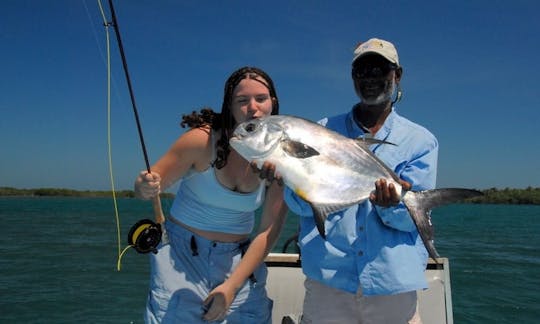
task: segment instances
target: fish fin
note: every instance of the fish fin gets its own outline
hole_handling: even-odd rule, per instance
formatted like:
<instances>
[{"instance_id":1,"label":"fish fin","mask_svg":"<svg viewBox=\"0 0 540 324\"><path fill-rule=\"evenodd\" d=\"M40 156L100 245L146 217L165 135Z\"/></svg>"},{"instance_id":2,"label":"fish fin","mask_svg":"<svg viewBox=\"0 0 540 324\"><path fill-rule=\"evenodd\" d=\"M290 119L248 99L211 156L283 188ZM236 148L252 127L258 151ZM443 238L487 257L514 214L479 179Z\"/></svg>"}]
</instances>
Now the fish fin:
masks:
<instances>
[{"instance_id":1,"label":"fish fin","mask_svg":"<svg viewBox=\"0 0 540 324\"><path fill-rule=\"evenodd\" d=\"M341 204L312 204L310 203L317 228L322 238L326 239L325 225L324 225L328 215L332 213L337 211L342 210L352 205L350 204L345 205Z\"/></svg>"},{"instance_id":2,"label":"fish fin","mask_svg":"<svg viewBox=\"0 0 540 324\"><path fill-rule=\"evenodd\" d=\"M317 229L318 229L319 233L324 240L326 240L325 224L328 214L322 213L321 212L321 211L317 209L313 209L314 217Z\"/></svg>"},{"instance_id":3,"label":"fish fin","mask_svg":"<svg viewBox=\"0 0 540 324\"><path fill-rule=\"evenodd\" d=\"M404 195L402 199L412 218L429 255L437 264L439 255L434 245L434 229L431 220L431 209L443 205L448 204L484 194L479 191L470 189L450 188L437 189L414 192L408 190Z\"/></svg>"},{"instance_id":4,"label":"fish fin","mask_svg":"<svg viewBox=\"0 0 540 324\"><path fill-rule=\"evenodd\" d=\"M296 158L303 159L321 154L317 150L310 146L306 144L296 141L286 139L281 142L281 146L284 151L289 155Z\"/></svg>"},{"instance_id":5,"label":"fish fin","mask_svg":"<svg viewBox=\"0 0 540 324\"><path fill-rule=\"evenodd\" d=\"M387 144L397 146L396 144L382 140L377 139L369 137L359 137L354 139L357 144L364 146L368 146L374 144Z\"/></svg>"},{"instance_id":6,"label":"fish fin","mask_svg":"<svg viewBox=\"0 0 540 324\"><path fill-rule=\"evenodd\" d=\"M398 145L389 142L368 137L360 137L352 140L357 144L357 148L362 151L357 153L359 156L363 156L367 154L367 155L371 157L376 164L381 168L385 170L388 175L390 175L395 182L397 183L401 182L399 178L392 169L391 169L379 158L369 149L369 145L374 144L388 144L396 146ZM364 170L360 169L356 171L363 174Z\"/></svg>"}]
</instances>

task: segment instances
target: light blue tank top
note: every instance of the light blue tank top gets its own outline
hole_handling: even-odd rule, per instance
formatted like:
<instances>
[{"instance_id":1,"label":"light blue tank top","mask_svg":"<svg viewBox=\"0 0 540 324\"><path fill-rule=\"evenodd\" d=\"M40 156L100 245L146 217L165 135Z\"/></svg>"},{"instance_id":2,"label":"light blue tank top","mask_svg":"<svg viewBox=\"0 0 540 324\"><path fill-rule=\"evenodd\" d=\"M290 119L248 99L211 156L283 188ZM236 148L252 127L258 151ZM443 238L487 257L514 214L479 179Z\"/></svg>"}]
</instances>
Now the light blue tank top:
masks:
<instances>
[{"instance_id":1,"label":"light blue tank top","mask_svg":"<svg viewBox=\"0 0 540 324\"><path fill-rule=\"evenodd\" d=\"M181 179L179 188L170 210L171 217L191 227L202 230L238 234L247 234L253 231L255 210L260 207L264 199L266 182L262 181L258 189L250 193L240 193L229 189L222 185L217 178L213 167L209 167L206 171L200 172L192 169Z\"/></svg>"}]
</instances>

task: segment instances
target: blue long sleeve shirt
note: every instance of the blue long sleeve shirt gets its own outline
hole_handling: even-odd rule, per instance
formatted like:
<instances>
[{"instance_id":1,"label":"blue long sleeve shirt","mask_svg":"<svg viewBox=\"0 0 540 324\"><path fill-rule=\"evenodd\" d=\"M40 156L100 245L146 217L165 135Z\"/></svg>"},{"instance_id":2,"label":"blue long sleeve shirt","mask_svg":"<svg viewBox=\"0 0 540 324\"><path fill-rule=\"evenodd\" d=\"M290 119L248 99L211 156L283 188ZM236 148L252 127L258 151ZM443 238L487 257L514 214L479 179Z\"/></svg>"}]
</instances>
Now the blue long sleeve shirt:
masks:
<instances>
[{"instance_id":1,"label":"blue long sleeve shirt","mask_svg":"<svg viewBox=\"0 0 540 324\"><path fill-rule=\"evenodd\" d=\"M387 295L427 288L424 272L427 264L427 252L412 220L403 203L387 208L373 205L369 200L341 211L331 214L325 222L327 237L325 241L318 233L310 206L293 192L290 188L285 188L285 200L292 212L301 216L299 243L301 249L303 273L308 277L335 288L354 293L361 287L363 295ZM397 144L395 145L377 144L369 147L377 156L402 179L411 183L414 191L430 189L435 188L438 150L438 143L435 137L426 129L400 116L393 110L387 118L382 128L375 134L374 138ZM352 110L348 113L323 119L319 123L349 138L356 138L366 135L354 120Z\"/></svg>"}]
</instances>

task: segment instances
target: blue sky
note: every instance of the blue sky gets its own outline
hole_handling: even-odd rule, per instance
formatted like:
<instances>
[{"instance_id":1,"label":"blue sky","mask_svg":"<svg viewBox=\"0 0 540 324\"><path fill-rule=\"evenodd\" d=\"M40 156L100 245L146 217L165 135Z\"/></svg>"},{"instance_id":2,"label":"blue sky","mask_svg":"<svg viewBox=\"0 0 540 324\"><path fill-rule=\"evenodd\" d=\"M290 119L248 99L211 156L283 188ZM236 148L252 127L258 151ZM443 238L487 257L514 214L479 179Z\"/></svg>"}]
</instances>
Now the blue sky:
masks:
<instances>
[{"instance_id":1,"label":"blue sky","mask_svg":"<svg viewBox=\"0 0 540 324\"><path fill-rule=\"evenodd\" d=\"M398 49L404 72L402 83L404 97L397 107L400 114L427 127L436 135L440 143L438 187L503 188L540 187L540 149L538 131L540 127L540 92L538 88L540 42L539 1L251 1L184 1L116 0L115 5L150 161L155 162L184 130L178 126L182 114L207 106L220 110L224 81L233 70L244 65L260 66L272 76L276 84L282 112L316 120L328 115L347 111L357 102L350 77L350 62L355 45L372 37L379 37L392 41ZM110 189L107 148L105 32L96 0L2 0L0 4L0 56L2 76L0 80L0 185L21 188L55 187L98 190ZM115 39L111 28L113 87L112 114L112 155L117 189L131 189L134 178L145 166Z\"/></svg>"}]
</instances>

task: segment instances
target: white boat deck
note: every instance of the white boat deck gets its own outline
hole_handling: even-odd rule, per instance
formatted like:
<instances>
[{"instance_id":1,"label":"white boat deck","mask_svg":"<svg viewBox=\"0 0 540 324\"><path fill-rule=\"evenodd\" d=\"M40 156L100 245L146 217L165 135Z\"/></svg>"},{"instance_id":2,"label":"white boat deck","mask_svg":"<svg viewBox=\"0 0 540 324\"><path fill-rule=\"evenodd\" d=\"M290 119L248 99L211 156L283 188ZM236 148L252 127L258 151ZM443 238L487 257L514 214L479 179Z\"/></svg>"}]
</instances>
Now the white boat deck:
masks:
<instances>
[{"instance_id":1,"label":"white boat deck","mask_svg":"<svg viewBox=\"0 0 540 324\"><path fill-rule=\"evenodd\" d=\"M292 321L282 323L298 323L302 313L303 300L304 296L304 276L301 270L298 254L288 253L271 253L265 260L269 270L267 289L270 296L274 301L273 316L273 324L280 324L285 316L289 316ZM423 291L419 291L419 309L423 324L453 324L453 320L451 294L450 284L449 265L447 258L440 258L438 266L431 258L426 273L426 277L429 284L429 288Z\"/></svg>"}]
</instances>

